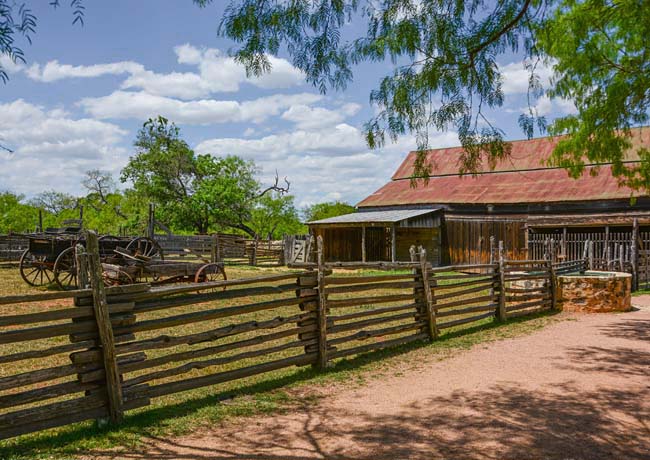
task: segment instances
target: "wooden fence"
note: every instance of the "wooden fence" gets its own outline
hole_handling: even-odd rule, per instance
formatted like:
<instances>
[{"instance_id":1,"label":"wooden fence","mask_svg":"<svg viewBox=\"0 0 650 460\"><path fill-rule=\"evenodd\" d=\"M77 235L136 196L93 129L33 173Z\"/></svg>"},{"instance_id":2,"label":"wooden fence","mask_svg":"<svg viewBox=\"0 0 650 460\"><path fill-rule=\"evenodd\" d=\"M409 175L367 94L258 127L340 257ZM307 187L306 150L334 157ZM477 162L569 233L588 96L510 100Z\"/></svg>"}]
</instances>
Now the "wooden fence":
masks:
<instances>
[{"instance_id":1,"label":"wooden fence","mask_svg":"<svg viewBox=\"0 0 650 460\"><path fill-rule=\"evenodd\" d=\"M28 239L23 237L10 235L0 235L0 262L18 262L29 243Z\"/></svg>"},{"instance_id":2,"label":"wooden fence","mask_svg":"<svg viewBox=\"0 0 650 460\"><path fill-rule=\"evenodd\" d=\"M247 239L239 235L225 234L215 234L211 235L156 235L155 238L163 250L166 259L175 259L198 258L208 261L221 261L227 264L234 265L274 266L284 265L284 246L282 241Z\"/></svg>"},{"instance_id":3,"label":"wooden fence","mask_svg":"<svg viewBox=\"0 0 650 460\"><path fill-rule=\"evenodd\" d=\"M108 419L118 423L126 411L147 405L155 398L294 366L313 365L323 369L333 359L421 340L436 340L442 332L480 325L495 317L502 320L553 308L553 274L566 266L554 266L548 261L508 261L500 257L498 263L434 268L426 261L426 252L413 249L411 263L346 264L349 269L402 270L372 274L333 269L336 265L323 263L322 241L318 239L317 261L297 271L238 280L151 288L146 284L103 288L96 237L88 233L87 252L78 246L79 280L84 289L0 298L0 413L0 439L90 419ZM75 305L61 306L62 299L72 299Z\"/></svg>"}]
</instances>

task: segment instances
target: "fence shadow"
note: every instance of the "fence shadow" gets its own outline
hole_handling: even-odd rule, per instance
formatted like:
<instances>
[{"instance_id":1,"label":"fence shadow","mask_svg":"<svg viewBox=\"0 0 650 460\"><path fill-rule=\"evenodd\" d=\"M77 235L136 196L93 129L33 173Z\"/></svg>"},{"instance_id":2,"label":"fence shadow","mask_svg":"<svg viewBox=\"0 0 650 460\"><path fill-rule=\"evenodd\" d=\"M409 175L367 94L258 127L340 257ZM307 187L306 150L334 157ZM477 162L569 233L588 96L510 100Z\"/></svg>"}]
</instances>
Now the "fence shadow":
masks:
<instances>
[{"instance_id":1,"label":"fence shadow","mask_svg":"<svg viewBox=\"0 0 650 460\"><path fill-rule=\"evenodd\" d=\"M396 414L368 415L339 410L334 420L326 407L303 407L289 417L280 417L271 424L263 424L255 436L229 431L227 440L217 433L214 438L205 437L200 440L150 437L145 440L146 453L134 452L99 452L100 457L132 459L154 458L163 459L213 459L300 460L313 458L387 460L402 458L415 459L458 458L469 459L552 459L593 460L618 458L646 460L650 454L650 432L646 424L650 411L646 401L650 400L650 390L605 388L601 391L586 392L567 383L547 389L531 390L509 384L495 385L485 392L457 391L446 397L427 399L403 408Z\"/></svg>"}]
</instances>

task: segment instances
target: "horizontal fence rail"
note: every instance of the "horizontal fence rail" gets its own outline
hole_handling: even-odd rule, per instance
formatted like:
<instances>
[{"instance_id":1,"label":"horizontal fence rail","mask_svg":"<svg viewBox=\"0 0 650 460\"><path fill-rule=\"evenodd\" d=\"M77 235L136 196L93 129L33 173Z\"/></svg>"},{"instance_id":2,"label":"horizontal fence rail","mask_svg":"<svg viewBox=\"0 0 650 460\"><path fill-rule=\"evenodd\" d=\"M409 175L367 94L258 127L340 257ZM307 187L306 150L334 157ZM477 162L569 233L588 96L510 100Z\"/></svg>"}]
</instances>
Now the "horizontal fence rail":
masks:
<instances>
[{"instance_id":1,"label":"horizontal fence rail","mask_svg":"<svg viewBox=\"0 0 650 460\"><path fill-rule=\"evenodd\" d=\"M441 335L475 328L494 320L532 314L554 308L554 276L558 273L585 270L584 260L556 263L544 260L508 261L500 257L496 263L432 268L425 251L412 249L412 259L409 263L323 264L322 239L317 239L317 262L291 272L235 280L153 287L146 284L105 288L97 282L100 273L89 232L89 253L77 253L81 290L35 294L0 298L0 439L92 419L103 419L119 422L124 412L149 405L156 398L291 367L311 365L322 369L336 359L413 342L437 340ZM357 273L357 267L374 270Z\"/></svg>"}]
</instances>

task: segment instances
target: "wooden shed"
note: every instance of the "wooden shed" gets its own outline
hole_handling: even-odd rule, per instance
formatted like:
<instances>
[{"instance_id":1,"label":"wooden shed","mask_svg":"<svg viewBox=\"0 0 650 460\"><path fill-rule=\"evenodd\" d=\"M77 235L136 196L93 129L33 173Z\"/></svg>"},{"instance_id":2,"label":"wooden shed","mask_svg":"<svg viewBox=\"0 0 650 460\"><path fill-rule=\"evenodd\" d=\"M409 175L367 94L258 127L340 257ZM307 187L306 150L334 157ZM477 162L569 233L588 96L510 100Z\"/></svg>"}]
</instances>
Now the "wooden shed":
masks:
<instances>
[{"instance_id":1,"label":"wooden shed","mask_svg":"<svg viewBox=\"0 0 650 460\"><path fill-rule=\"evenodd\" d=\"M490 165L486 160L473 175L459 175L459 164L464 152L460 146L427 151L427 160L433 171L426 182L419 180L416 188L411 185L417 153L410 151L389 182L357 204L359 214L378 213L401 210L407 213L436 209L435 237L439 241L437 256L442 264L487 263L490 257L490 236L504 242L508 259L539 258L545 240L550 236L556 241L575 242L576 251L581 251L585 238L601 234L603 241L611 241L608 235L625 231L631 233L632 223L636 218L642 232L650 231L650 196L621 186L614 172L615 165L602 163L586 164L584 174L577 179L571 178L563 168L550 166L548 161L560 137L547 137L511 142L510 156ZM328 245L341 247L333 254L342 254L361 261L361 224L350 225L334 234L335 221L331 221ZM631 144L633 148L626 152L624 163L637 166L641 160L638 155L639 148L650 148L650 127L632 128ZM418 232L406 225L401 234L397 231L396 256L399 260L405 256L399 241L409 242L420 239ZM377 231L377 237L390 235L391 222L376 224L388 230ZM365 257L386 257L375 252Z\"/></svg>"},{"instance_id":2,"label":"wooden shed","mask_svg":"<svg viewBox=\"0 0 650 460\"><path fill-rule=\"evenodd\" d=\"M323 237L325 261L410 261L409 249L411 245L421 246L427 250L428 258L435 264L440 264L440 224L440 208L426 208L424 209L402 209L367 211L358 212L316 221L308 222L312 235Z\"/></svg>"}]
</instances>

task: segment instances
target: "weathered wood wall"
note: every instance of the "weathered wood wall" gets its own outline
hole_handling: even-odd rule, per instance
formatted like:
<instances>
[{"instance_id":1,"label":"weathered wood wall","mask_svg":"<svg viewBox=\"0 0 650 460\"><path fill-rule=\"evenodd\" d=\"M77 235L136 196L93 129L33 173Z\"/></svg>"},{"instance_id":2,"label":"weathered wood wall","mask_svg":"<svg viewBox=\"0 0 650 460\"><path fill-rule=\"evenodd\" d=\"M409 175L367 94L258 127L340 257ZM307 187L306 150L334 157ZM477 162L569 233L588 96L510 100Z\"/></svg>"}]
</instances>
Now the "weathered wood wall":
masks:
<instances>
[{"instance_id":1,"label":"weathered wood wall","mask_svg":"<svg viewBox=\"0 0 650 460\"><path fill-rule=\"evenodd\" d=\"M442 264L481 264L490 262L490 236L494 237L495 241L503 241L506 258L510 260L520 260L527 259L526 229L524 220L488 220L456 218L448 215L444 220L442 235Z\"/></svg>"}]
</instances>

